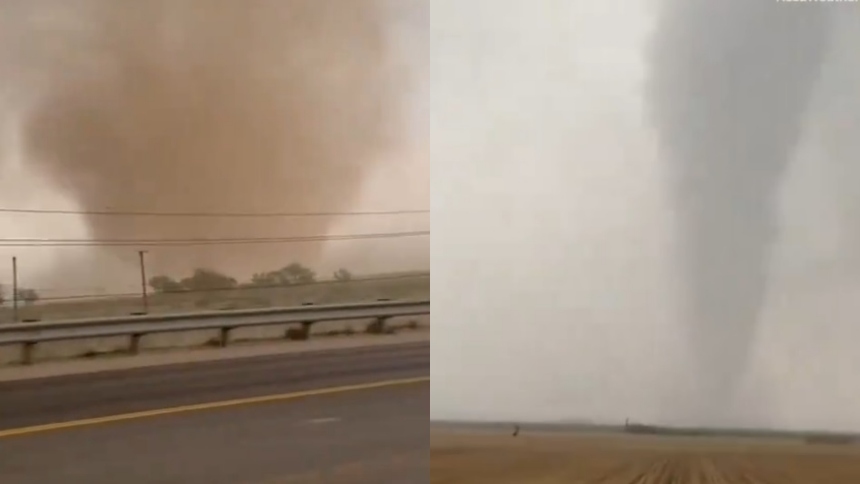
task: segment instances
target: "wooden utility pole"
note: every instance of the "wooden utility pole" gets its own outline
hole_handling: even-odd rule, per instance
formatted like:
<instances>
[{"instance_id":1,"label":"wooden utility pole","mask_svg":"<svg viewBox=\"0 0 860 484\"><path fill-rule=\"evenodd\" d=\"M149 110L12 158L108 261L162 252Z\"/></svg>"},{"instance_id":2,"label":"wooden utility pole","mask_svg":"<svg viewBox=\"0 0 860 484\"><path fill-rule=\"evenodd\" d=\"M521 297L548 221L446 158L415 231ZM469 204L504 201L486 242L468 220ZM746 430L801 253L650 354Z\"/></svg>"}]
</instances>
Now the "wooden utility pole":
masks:
<instances>
[{"instance_id":1,"label":"wooden utility pole","mask_svg":"<svg viewBox=\"0 0 860 484\"><path fill-rule=\"evenodd\" d=\"M13 256L12 259L13 285L13 322L19 322L18 297L19 297L18 280L17 257Z\"/></svg>"},{"instance_id":2,"label":"wooden utility pole","mask_svg":"<svg viewBox=\"0 0 860 484\"><path fill-rule=\"evenodd\" d=\"M144 314L148 314L149 304L148 298L147 281L145 263L145 255L146 251L142 250L138 251L139 257L139 264L140 270L142 298L143 310Z\"/></svg>"}]
</instances>

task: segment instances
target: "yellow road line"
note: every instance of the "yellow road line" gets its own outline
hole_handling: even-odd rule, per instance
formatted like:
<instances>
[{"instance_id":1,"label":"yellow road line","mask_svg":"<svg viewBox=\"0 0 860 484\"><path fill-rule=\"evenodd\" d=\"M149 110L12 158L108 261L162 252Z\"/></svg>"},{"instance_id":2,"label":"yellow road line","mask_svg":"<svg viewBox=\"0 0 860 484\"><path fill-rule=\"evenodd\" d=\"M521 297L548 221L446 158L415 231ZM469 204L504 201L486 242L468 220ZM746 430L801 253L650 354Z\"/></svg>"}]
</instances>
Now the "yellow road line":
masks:
<instances>
[{"instance_id":1,"label":"yellow road line","mask_svg":"<svg viewBox=\"0 0 860 484\"><path fill-rule=\"evenodd\" d=\"M274 402L281 402L311 397L328 395L406 385L429 382L430 376L414 378L391 380L310 390L281 394L245 398L151 410L101 417L24 427L4 430L0 430L0 439L53 431L91 426L110 423L209 410Z\"/></svg>"}]
</instances>

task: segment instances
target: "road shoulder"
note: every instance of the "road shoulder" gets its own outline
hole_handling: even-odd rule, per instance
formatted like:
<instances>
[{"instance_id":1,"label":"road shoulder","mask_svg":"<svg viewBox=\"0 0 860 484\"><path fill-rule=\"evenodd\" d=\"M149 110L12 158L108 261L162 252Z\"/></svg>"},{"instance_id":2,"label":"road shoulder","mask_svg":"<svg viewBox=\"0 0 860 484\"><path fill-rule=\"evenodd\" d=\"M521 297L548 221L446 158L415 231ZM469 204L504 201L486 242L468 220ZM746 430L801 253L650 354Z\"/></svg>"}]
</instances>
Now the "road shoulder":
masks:
<instances>
[{"instance_id":1,"label":"road shoulder","mask_svg":"<svg viewBox=\"0 0 860 484\"><path fill-rule=\"evenodd\" d=\"M154 351L132 356L108 356L85 360L78 359L46 362L30 366L14 366L0 367L0 382L13 381L59 376L95 373L99 372L163 366L177 364L236 359L258 356L288 354L327 350L390 345L431 340L429 330L420 330L413 332L390 335L322 338L305 342L272 342L239 344L225 348L182 349Z\"/></svg>"}]
</instances>

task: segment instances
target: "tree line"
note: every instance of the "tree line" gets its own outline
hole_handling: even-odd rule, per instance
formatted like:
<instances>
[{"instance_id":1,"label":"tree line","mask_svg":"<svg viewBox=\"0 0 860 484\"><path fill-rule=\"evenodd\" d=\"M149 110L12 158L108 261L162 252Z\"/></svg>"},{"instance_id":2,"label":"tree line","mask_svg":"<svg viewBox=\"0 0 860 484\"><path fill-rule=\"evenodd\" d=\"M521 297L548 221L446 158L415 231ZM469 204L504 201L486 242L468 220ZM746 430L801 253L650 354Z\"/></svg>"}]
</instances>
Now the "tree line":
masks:
<instances>
[{"instance_id":1,"label":"tree line","mask_svg":"<svg viewBox=\"0 0 860 484\"><path fill-rule=\"evenodd\" d=\"M171 293L214 290L285 286L317 282L317 275L313 270L298 263L293 263L276 270L252 274L250 280L243 282L221 272L215 270L204 268L195 269L190 276L179 279L164 275L155 276L149 279L148 284L155 293ZM34 304L42 298L36 289L23 287L17 289L17 300L27 305ZM351 272L346 269L340 269L332 274L332 279L338 281L350 281L353 277ZM13 299L4 288L0 285L0 307Z\"/></svg>"},{"instance_id":2,"label":"tree line","mask_svg":"<svg viewBox=\"0 0 860 484\"><path fill-rule=\"evenodd\" d=\"M149 279L148 284L156 293L173 293L197 291L286 286L300 284L307 284L317 282L317 274L309 268L298 263L293 263L276 270L253 274L248 281L240 282L235 278L221 272L212 269L202 268L195 269L190 276L179 279L164 275L155 276ZM348 281L352 279L352 275L347 269L340 269L332 274L333 279L339 281Z\"/></svg>"}]
</instances>

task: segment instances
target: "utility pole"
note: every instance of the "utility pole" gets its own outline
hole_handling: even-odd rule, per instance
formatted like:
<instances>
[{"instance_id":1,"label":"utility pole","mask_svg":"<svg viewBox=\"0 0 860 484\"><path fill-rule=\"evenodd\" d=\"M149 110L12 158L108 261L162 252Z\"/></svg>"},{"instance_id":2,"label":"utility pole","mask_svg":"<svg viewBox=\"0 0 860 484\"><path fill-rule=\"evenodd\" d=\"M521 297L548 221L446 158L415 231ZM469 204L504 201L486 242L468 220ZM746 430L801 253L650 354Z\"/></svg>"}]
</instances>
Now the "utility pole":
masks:
<instances>
[{"instance_id":1,"label":"utility pole","mask_svg":"<svg viewBox=\"0 0 860 484\"><path fill-rule=\"evenodd\" d=\"M139 257L140 274L141 280L141 285L143 309L144 314L148 314L149 303L148 298L147 281L145 263L145 257L146 251L142 250L138 251Z\"/></svg>"},{"instance_id":2,"label":"utility pole","mask_svg":"<svg viewBox=\"0 0 860 484\"><path fill-rule=\"evenodd\" d=\"M19 322L18 299L19 292L18 287L18 278L17 257L13 256L12 259L13 285L13 322Z\"/></svg>"}]
</instances>

